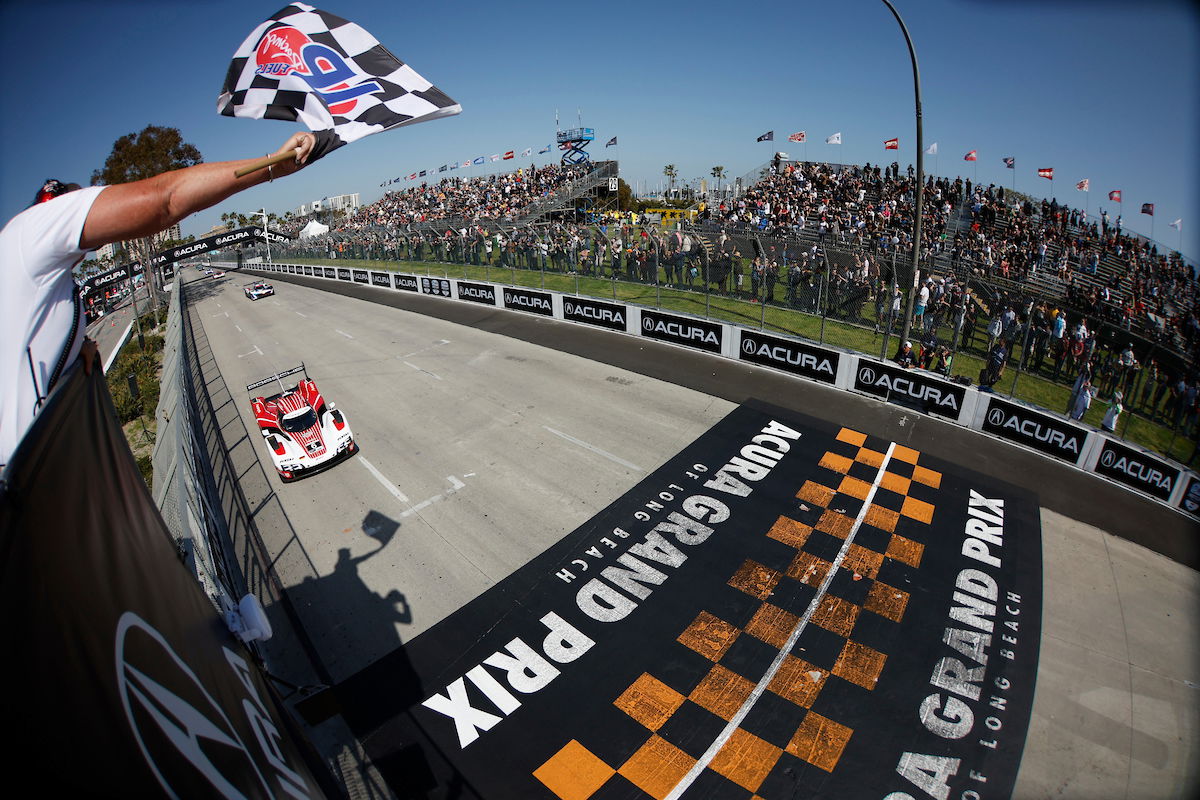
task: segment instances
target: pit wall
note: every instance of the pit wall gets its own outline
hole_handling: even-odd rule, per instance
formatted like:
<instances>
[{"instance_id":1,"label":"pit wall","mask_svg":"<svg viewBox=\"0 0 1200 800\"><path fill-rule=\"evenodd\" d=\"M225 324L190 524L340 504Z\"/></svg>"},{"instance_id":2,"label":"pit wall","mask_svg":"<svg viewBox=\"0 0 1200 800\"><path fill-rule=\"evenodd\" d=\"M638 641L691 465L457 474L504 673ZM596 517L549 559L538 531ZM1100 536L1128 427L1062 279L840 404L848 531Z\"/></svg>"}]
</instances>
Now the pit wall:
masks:
<instances>
[{"instance_id":1,"label":"pit wall","mask_svg":"<svg viewBox=\"0 0 1200 800\"><path fill-rule=\"evenodd\" d=\"M1073 468L1098 475L1111 482L1200 521L1200 475L1141 447L1037 407L944 379L926 370L902 368L862 354L818 345L801 339L677 313L612 301L495 283L355 268L286 264L258 264L253 272L291 274L503 308L654 340L784 372L793 376L879 399L1024 447Z\"/></svg>"}]
</instances>

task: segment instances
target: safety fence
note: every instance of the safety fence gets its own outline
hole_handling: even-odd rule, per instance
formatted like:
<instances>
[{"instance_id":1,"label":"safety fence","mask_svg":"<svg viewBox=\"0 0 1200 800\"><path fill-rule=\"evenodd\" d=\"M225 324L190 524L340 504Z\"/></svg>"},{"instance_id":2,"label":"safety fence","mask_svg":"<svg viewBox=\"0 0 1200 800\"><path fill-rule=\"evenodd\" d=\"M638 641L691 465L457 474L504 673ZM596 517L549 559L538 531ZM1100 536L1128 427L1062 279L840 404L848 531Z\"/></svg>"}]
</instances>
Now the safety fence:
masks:
<instances>
[{"instance_id":1,"label":"safety fence","mask_svg":"<svg viewBox=\"0 0 1200 800\"><path fill-rule=\"evenodd\" d=\"M1071 467L1090 472L1200 519L1200 475L1143 448L1041 408L958 382L924 369L904 369L895 363L760 327L754 330L745 319L734 322L637 304L615 296L611 300L530 286L511 285L487 279L474 279L359 267L272 263L253 267L256 271L304 276L504 308L651 339L781 371L793 376L880 399L1028 448Z\"/></svg>"}]
</instances>

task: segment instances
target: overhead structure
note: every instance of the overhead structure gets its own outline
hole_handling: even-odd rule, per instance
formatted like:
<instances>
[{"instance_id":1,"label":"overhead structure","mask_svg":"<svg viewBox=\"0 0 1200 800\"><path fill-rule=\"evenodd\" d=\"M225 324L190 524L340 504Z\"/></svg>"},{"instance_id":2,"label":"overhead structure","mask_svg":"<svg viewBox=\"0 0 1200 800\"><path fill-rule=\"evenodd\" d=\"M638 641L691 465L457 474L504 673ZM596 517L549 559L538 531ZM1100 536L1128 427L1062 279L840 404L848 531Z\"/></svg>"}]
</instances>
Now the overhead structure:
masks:
<instances>
[{"instance_id":1,"label":"overhead structure","mask_svg":"<svg viewBox=\"0 0 1200 800\"><path fill-rule=\"evenodd\" d=\"M581 127L573 129L559 130L556 135L559 149L563 151L561 162L564 166L590 163L590 157L585 148L594 138L594 129Z\"/></svg>"}]
</instances>

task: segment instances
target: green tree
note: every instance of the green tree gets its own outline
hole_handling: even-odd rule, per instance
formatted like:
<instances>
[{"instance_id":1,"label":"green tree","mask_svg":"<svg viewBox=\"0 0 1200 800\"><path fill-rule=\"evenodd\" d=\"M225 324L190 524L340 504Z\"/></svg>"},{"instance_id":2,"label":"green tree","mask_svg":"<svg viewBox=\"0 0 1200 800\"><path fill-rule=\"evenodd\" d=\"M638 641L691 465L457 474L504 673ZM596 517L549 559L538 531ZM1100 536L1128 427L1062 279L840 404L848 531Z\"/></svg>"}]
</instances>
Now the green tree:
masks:
<instances>
[{"instance_id":1,"label":"green tree","mask_svg":"<svg viewBox=\"0 0 1200 800\"><path fill-rule=\"evenodd\" d=\"M92 171L91 185L116 185L151 178L162 173L199 164L203 160L200 152L194 145L184 142L181 132L177 128L148 125L141 132L126 134L116 140L102 168ZM151 237L145 237L130 243L133 257L145 261L152 253ZM158 317L157 288L162 285L158 275L151 271L151 291L156 321Z\"/></svg>"},{"instance_id":2,"label":"green tree","mask_svg":"<svg viewBox=\"0 0 1200 800\"><path fill-rule=\"evenodd\" d=\"M673 193L676 179L678 175L678 170L674 164L669 164L663 167L663 175L667 177L669 185L669 193Z\"/></svg>"},{"instance_id":3,"label":"green tree","mask_svg":"<svg viewBox=\"0 0 1200 800\"><path fill-rule=\"evenodd\" d=\"M152 177L165 172L201 163L203 159L200 152L194 145L184 142L180 131L176 128L149 125L140 132L127 134L117 139L103 167L94 171L91 180L92 185L112 185L131 182Z\"/></svg>"},{"instance_id":4,"label":"green tree","mask_svg":"<svg viewBox=\"0 0 1200 800\"><path fill-rule=\"evenodd\" d=\"M637 210L631 189L624 179L618 178L618 206L619 210L624 212L633 210Z\"/></svg>"},{"instance_id":5,"label":"green tree","mask_svg":"<svg viewBox=\"0 0 1200 800\"><path fill-rule=\"evenodd\" d=\"M712 167L711 174L717 181L717 193L720 193L721 180L725 177L725 167L720 165Z\"/></svg>"}]
</instances>

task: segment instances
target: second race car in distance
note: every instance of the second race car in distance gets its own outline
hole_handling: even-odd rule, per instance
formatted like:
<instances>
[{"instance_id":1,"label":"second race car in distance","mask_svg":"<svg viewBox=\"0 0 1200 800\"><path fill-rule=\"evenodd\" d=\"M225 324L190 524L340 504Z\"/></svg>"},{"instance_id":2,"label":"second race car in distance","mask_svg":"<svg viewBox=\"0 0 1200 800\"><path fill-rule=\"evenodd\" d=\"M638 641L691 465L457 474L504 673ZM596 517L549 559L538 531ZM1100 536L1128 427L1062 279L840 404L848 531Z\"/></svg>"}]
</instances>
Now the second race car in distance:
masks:
<instances>
[{"instance_id":1,"label":"second race car in distance","mask_svg":"<svg viewBox=\"0 0 1200 800\"><path fill-rule=\"evenodd\" d=\"M244 285L244 292L247 298L252 300L256 300L262 297L270 296L274 294L273 285L264 281L254 281Z\"/></svg>"}]
</instances>

